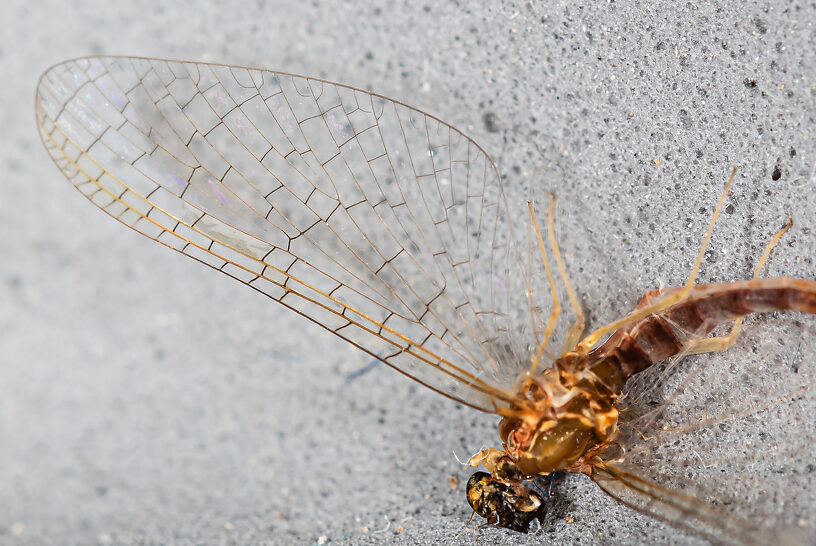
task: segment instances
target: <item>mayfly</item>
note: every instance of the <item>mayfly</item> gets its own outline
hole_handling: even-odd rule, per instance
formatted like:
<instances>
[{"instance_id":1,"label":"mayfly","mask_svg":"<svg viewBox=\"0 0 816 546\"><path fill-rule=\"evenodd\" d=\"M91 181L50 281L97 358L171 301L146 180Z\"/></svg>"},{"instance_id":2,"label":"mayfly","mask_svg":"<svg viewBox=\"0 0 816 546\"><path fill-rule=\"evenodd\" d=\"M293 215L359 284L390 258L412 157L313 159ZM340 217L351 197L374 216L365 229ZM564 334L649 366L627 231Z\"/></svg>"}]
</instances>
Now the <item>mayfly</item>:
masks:
<instances>
[{"instance_id":1,"label":"mayfly","mask_svg":"<svg viewBox=\"0 0 816 546\"><path fill-rule=\"evenodd\" d=\"M686 447L671 434L725 423L707 414L686 428L666 419L666 404L645 399L655 384L671 383L673 367L684 354L724 351L736 341L745 315L780 310L816 313L816 281L790 278L759 279L760 269L790 223L768 242L752 280L695 285L701 260L734 173L719 201L691 275L684 286L647 292L633 312L584 336L584 313L569 282L554 231L554 195L550 201L544 236L531 203L515 205L508 199L495 166L480 146L436 117L382 96L336 83L279 72L222 65L123 57L90 57L55 65L42 76L36 91L36 119L44 145L61 171L89 200L122 223L261 292L420 383L462 404L500 416L501 449L485 449L470 459L471 466L485 466L468 481L467 498L474 511L494 525L525 532L533 520L544 521L546 499L528 484L531 478L563 470L587 475L614 498L643 512L721 540L760 543L781 532L750 512L752 496L712 498L685 490L684 464L673 465L671 456ZM727 407L733 420L792 403L809 392L813 363L807 361L786 379L759 358L746 362L744 374L758 380L757 393ZM555 269L576 317L560 356L551 347L561 311ZM633 385L650 370L662 374L640 394ZM729 334L708 338L717 326L734 323ZM809 453L798 453L789 464L813 461ZM749 459L754 449L781 447L771 441L744 452ZM803 528L809 525L806 514L791 514ZM780 504L796 492L776 491ZM544 289L550 292L549 306L541 301Z\"/></svg>"}]
</instances>

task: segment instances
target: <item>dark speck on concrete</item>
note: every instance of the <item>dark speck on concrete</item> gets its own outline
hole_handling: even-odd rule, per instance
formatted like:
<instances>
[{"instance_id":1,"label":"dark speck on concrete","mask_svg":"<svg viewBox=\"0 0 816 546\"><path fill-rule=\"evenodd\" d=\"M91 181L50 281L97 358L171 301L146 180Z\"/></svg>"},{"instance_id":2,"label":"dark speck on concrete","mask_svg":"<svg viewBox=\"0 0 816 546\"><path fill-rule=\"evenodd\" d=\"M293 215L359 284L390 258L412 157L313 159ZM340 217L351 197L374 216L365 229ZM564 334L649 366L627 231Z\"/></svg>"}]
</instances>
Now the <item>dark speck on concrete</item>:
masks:
<instances>
[{"instance_id":1,"label":"dark speck on concrete","mask_svg":"<svg viewBox=\"0 0 816 546\"><path fill-rule=\"evenodd\" d=\"M679 112L679 117L681 124L683 128L687 129L691 128L692 124L688 111L682 108Z\"/></svg>"},{"instance_id":2,"label":"dark speck on concrete","mask_svg":"<svg viewBox=\"0 0 816 546\"><path fill-rule=\"evenodd\" d=\"M777 181L781 178L782 174L779 168L780 167L775 167L773 171L771 176L772 180Z\"/></svg>"},{"instance_id":3,"label":"dark speck on concrete","mask_svg":"<svg viewBox=\"0 0 816 546\"><path fill-rule=\"evenodd\" d=\"M486 130L491 133L498 133L500 130L500 122L495 114L491 112L488 112L483 115L483 120Z\"/></svg>"}]
</instances>

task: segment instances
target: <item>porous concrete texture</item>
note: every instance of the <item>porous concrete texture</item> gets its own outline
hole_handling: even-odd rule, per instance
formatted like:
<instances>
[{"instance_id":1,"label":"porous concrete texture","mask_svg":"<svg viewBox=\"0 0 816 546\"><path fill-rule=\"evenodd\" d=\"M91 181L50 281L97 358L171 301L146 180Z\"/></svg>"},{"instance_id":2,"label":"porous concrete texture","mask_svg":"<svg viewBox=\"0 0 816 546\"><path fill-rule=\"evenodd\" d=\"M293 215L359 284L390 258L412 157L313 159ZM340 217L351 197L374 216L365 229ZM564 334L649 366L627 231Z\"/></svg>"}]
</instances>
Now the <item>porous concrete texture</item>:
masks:
<instances>
[{"instance_id":1,"label":"porous concrete texture","mask_svg":"<svg viewBox=\"0 0 816 546\"><path fill-rule=\"evenodd\" d=\"M734 163L742 168L701 273L702 281L748 278L764 244L790 213L797 221L793 232L771 261L767 275L816 276L816 22L813 2L437 2L103 2L6 0L1 7L0 162L4 175L0 185L0 544L474 544L604 543L663 545L699 539L615 503L584 477L561 477L556 481L553 513L541 530L526 537L498 529L463 529L471 515L462 491L470 471L456 461L497 442L496 418L461 407L380 365L355 376L370 363L363 354L252 291L126 229L90 206L51 163L36 134L32 105L37 76L54 62L90 54L123 54L233 63L312 75L369 89L421 108L458 127L484 147L497 164L510 194L522 199L531 178L540 195L551 188L577 206L566 211L584 229L562 235L571 275L594 326L627 311L645 289L683 283L725 179ZM812 452L813 430L803 425L802 450ZM816 344L806 339L801 349L812 357Z\"/></svg>"}]
</instances>

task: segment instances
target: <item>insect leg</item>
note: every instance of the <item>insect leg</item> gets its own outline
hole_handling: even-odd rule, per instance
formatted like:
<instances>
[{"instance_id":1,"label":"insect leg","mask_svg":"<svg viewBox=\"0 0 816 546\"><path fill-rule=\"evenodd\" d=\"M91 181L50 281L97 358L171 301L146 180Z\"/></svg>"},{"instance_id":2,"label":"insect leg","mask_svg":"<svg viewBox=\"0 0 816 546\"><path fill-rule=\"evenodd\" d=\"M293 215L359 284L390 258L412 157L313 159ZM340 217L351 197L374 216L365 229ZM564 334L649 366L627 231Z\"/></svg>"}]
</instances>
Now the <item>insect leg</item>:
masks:
<instances>
[{"instance_id":1,"label":"insect leg","mask_svg":"<svg viewBox=\"0 0 816 546\"><path fill-rule=\"evenodd\" d=\"M744 319L741 317L736 319L732 328L728 335L699 340L686 350L688 354L697 354L711 352L717 352L726 350L732 346L736 340L740 331ZM776 233L766 247L756 267L753 275L753 279L759 278L760 273L772 250L786 232L792 227L793 223L792 217L789 217L788 222L785 226Z\"/></svg>"},{"instance_id":2,"label":"insect leg","mask_svg":"<svg viewBox=\"0 0 816 546\"><path fill-rule=\"evenodd\" d=\"M686 289L690 289L694 282L699 271L701 263L705 253L708 243L713 232L714 226L723 206L732 182L735 176L737 169L735 165L720 198L715 208L713 216L711 220L693 268L685 286Z\"/></svg>"},{"instance_id":3,"label":"insect leg","mask_svg":"<svg viewBox=\"0 0 816 546\"><path fill-rule=\"evenodd\" d=\"M588 352L600 339L622 327L629 325L651 314L657 313L682 301L688 296L694 284L717 218L719 215L737 170L735 165L716 207L691 273L685 285L677 291L667 295L651 305L641 308L618 320L601 327L583 338L575 348L576 352Z\"/></svg>"},{"instance_id":4,"label":"insect leg","mask_svg":"<svg viewBox=\"0 0 816 546\"><path fill-rule=\"evenodd\" d=\"M575 293L570 284L555 235L554 230L555 194L551 192L551 200L548 212L548 234L551 247L556 260L559 272L563 280L570 299L571 306L576 318L570 327L567 339L564 348L564 352L575 346L583 332L585 325L585 316Z\"/></svg>"},{"instance_id":5,"label":"insect leg","mask_svg":"<svg viewBox=\"0 0 816 546\"><path fill-rule=\"evenodd\" d=\"M588 353L595 345L600 340L605 336L621 328L634 323L647 316L658 313L684 301L687 297L690 291L684 286L666 294L656 302L636 309L632 312L624 317L601 327L585 337L577 344L573 350L580 353Z\"/></svg>"},{"instance_id":6,"label":"insect leg","mask_svg":"<svg viewBox=\"0 0 816 546\"><path fill-rule=\"evenodd\" d=\"M541 256L545 269L549 286L551 291L553 300L552 307L545 329L542 340L536 353L533 359L528 373L533 375L538 366L554 329L561 312L560 302L557 292L557 287L554 280L541 233L535 217L532 201L528 201L528 207L532 223L536 232Z\"/></svg>"}]
</instances>

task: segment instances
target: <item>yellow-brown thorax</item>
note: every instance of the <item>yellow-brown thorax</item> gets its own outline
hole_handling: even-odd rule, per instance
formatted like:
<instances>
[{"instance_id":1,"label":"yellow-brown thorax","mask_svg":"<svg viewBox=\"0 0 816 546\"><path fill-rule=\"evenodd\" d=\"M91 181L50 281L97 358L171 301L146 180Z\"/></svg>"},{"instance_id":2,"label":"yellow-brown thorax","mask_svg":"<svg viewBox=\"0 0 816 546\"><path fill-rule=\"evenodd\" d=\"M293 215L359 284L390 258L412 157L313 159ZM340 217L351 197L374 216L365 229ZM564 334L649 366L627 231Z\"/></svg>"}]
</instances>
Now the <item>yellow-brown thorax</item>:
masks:
<instances>
[{"instance_id":1,"label":"yellow-brown thorax","mask_svg":"<svg viewBox=\"0 0 816 546\"><path fill-rule=\"evenodd\" d=\"M526 379L519 392L520 405L502 413L503 417L499 429L507 454L514 460L520 472L527 476L549 473L558 470L585 471L581 459L590 449L604 444L615 431L618 415L615 402L625 382L616 363L607 358L592 359L589 355L569 351L554 362L552 367L539 376Z\"/></svg>"}]
</instances>

